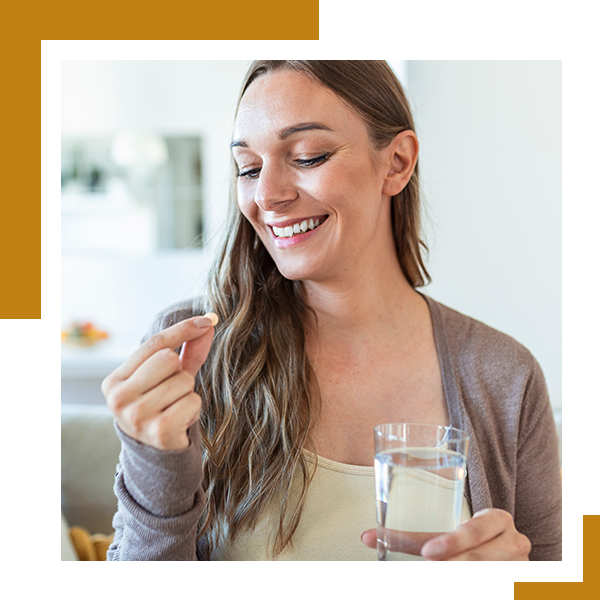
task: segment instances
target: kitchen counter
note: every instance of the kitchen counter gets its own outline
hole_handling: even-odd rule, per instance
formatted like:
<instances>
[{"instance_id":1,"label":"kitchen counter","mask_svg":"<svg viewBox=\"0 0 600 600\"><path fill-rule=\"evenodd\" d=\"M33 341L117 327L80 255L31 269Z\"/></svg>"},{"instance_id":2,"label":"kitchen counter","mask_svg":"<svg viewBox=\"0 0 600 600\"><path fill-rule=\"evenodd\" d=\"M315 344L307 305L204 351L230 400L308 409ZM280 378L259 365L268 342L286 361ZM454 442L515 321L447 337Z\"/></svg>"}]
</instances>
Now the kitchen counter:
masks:
<instances>
[{"instance_id":1,"label":"kitchen counter","mask_svg":"<svg viewBox=\"0 0 600 600\"><path fill-rule=\"evenodd\" d=\"M139 340L130 342L108 339L90 347L80 347L63 344L61 351L61 403L66 404L104 404L105 400L100 390L100 386L103 379L127 359L136 349L139 345Z\"/></svg>"}]
</instances>

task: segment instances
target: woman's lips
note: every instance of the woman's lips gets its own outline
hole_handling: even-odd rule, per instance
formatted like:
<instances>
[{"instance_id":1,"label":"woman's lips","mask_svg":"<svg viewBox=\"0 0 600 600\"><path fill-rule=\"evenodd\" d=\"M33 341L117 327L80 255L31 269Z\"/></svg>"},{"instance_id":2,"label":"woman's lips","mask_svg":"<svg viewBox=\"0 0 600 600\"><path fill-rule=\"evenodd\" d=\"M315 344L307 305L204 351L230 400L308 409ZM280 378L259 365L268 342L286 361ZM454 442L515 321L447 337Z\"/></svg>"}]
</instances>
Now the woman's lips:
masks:
<instances>
[{"instance_id":1,"label":"woman's lips","mask_svg":"<svg viewBox=\"0 0 600 600\"><path fill-rule=\"evenodd\" d=\"M277 237L274 232L272 226L270 228L273 241L276 248L286 248L294 246L307 240L318 232L323 226L327 220L328 215L317 217L320 221L318 226L311 230L310 229L305 232L296 233L289 237ZM300 223L306 219L300 220L291 220L287 222L289 226L296 223Z\"/></svg>"}]
</instances>

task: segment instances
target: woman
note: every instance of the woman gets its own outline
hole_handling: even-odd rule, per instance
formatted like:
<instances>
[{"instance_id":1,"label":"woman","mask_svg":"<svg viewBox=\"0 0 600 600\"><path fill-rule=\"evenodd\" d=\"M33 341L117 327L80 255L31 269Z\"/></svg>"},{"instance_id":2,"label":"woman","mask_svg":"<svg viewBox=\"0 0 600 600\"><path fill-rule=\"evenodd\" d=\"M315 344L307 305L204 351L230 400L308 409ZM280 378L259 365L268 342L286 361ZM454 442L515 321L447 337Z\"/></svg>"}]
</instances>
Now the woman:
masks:
<instances>
[{"instance_id":1,"label":"woman","mask_svg":"<svg viewBox=\"0 0 600 600\"><path fill-rule=\"evenodd\" d=\"M410 552L432 560L561 560L561 504L557 438L541 369L531 355L515 341L416 292L429 279L421 255L417 162L419 146L408 104L397 80L385 61L258 61L252 64L241 91L231 146L236 175L228 230L219 260L212 271L206 297L165 311L142 346L103 382L102 390L114 415L122 449L115 485L119 503L109 560L375 560L373 460L373 426L386 422L421 422L457 426L471 435L465 503L465 522L454 532L423 540Z\"/></svg>"}]
</instances>

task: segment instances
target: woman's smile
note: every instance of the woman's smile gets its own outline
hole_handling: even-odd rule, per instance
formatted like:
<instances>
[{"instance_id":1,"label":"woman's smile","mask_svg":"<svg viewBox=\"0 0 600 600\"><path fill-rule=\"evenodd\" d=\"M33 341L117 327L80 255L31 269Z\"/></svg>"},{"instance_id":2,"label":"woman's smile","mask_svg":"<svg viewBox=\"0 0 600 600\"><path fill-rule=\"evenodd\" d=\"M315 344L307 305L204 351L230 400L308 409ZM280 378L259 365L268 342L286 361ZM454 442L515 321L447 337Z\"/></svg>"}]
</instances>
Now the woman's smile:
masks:
<instances>
[{"instance_id":1,"label":"woman's smile","mask_svg":"<svg viewBox=\"0 0 600 600\"><path fill-rule=\"evenodd\" d=\"M271 229L274 240L275 247L280 248L285 248L293 246L313 237L324 224L329 215L321 215L323 216L313 218L289 221L279 226L273 225L269 225Z\"/></svg>"}]
</instances>

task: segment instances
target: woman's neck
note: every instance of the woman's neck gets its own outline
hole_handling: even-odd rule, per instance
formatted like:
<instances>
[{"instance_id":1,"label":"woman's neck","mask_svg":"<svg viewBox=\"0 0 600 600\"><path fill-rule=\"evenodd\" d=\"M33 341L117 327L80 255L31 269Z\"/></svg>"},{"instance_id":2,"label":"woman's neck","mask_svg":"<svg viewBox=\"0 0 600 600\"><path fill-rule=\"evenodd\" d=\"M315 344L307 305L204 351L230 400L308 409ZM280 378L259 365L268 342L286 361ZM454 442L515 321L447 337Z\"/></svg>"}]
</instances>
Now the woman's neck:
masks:
<instances>
[{"instance_id":1,"label":"woman's neck","mask_svg":"<svg viewBox=\"0 0 600 600\"><path fill-rule=\"evenodd\" d=\"M426 316L427 308L424 301L408 282L394 256L394 261L387 265L380 264L376 266L357 268L336 281L320 282L304 282L303 288L306 303L315 311L318 319L318 327L314 326L313 320L309 319L307 325L307 337L311 345L317 344L320 348L341 345L349 345L353 346L378 337L399 339L407 336L422 324L422 319Z\"/></svg>"}]
</instances>

